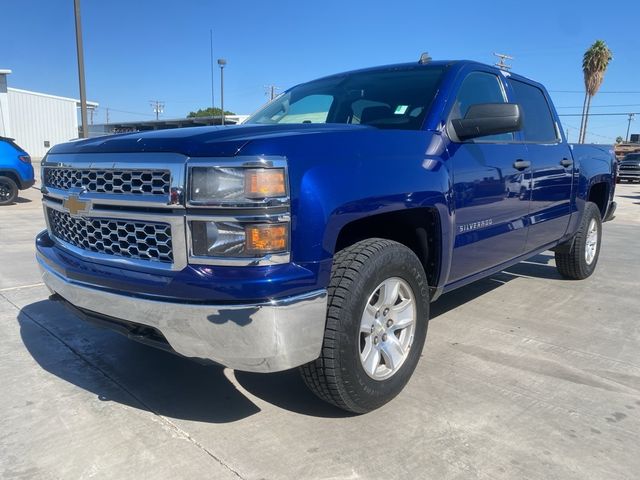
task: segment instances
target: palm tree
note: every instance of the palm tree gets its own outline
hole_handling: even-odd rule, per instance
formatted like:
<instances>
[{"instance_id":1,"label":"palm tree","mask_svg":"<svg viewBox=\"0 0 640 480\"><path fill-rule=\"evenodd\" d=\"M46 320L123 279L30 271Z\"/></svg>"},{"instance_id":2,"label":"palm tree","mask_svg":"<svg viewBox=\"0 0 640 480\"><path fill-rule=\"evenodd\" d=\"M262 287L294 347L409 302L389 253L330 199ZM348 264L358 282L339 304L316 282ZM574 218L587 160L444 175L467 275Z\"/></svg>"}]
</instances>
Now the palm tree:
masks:
<instances>
[{"instance_id":1,"label":"palm tree","mask_svg":"<svg viewBox=\"0 0 640 480\"><path fill-rule=\"evenodd\" d=\"M583 105L583 109L580 133L579 139L579 143L584 143L586 135L589 111L592 97L597 93L603 81L605 72L609 63L612 59L612 53L604 41L598 40L584 53L582 67L584 76L585 90L585 97Z\"/></svg>"}]
</instances>

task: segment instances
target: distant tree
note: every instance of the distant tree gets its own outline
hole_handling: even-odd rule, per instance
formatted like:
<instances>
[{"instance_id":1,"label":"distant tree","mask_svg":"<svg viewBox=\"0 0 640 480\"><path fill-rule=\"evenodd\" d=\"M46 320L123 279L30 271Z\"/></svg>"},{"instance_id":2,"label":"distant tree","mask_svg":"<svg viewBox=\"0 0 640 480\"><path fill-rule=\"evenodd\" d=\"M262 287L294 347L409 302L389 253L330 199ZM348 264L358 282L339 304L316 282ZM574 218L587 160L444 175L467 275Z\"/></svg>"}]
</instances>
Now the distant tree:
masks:
<instances>
[{"instance_id":1,"label":"distant tree","mask_svg":"<svg viewBox=\"0 0 640 480\"><path fill-rule=\"evenodd\" d=\"M590 105L592 97L597 93L603 81L605 72L609 63L612 59L612 53L604 41L598 40L584 53L582 66L585 86L585 98L584 100L579 143L584 143L586 135Z\"/></svg>"},{"instance_id":2,"label":"distant tree","mask_svg":"<svg viewBox=\"0 0 640 480\"><path fill-rule=\"evenodd\" d=\"M623 142L624 140L622 136L620 136L616 137L616 141L615 139L616 144L619 144Z\"/></svg>"},{"instance_id":3,"label":"distant tree","mask_svg":"<svg viewBox=\"0 0 640 480\"><path fill-rule=\"evenodd\" d=\"M217 107L214 108L210 107L205 109L198 109L200 110L190 112L187 116L187 118L202 117L222 116L222 110ZM225 110L225 115L235 115L235 113L230 111Z\"/></svg>"}]
</instances>

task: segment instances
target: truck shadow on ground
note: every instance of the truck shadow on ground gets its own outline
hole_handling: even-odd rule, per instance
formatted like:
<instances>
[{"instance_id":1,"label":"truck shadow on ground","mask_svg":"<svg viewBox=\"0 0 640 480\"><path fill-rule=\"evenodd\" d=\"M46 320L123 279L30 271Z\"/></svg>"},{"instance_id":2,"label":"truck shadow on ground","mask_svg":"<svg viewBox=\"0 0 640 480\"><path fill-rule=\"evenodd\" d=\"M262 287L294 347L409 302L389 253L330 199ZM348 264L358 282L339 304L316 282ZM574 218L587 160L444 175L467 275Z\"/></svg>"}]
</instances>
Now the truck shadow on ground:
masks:
<instances>
[{"instance_id":1,"label":"truck shadow on ground","mask_svg":"<svg viewBox=\"0 0 640 480\"><path fill-rule=\"evenodd\" d=\"M432 320L442 315L455 308L475 299L496 289L508 282L518 278L534 278L561 281L564 281L563 277L559 274L552 261L554 257L549 251L532 257L505 270L472 283L454 291L443 295L433 303L431 305L430 317Z\"/></svg>"},{"instance_id":2,"label":"truck shadow on ground","mask_svg":"<svg viewBox=\"0 0 640 480\"><path fill-rule=\"evenodd\" d=\"M282 409L309 416L332 418L346 417L351 415L321 401L308 390L296 370L270 374L258 374L226 370L217 366L203 365L182 357L131 341L118 334L84 323L56 302L44 300L25 306L18 315L22 341L32 356L43 369L61 379L94 394L100 401L116 403L148 411L170 418L215 423L228 423L243 419L262 411L257 403L266 402ZM497 274L445 295L432 305L432 318L436 318L451 310L499 287L510 280L521 277L530 277L560 280L553 264L549 264L552 255L542 254Z\"/></svg>"},{"instance_id":3,"label":"truck shadow on ground","mask_svg":"<svg viewBox=\"0 0 640 480\"><path fill-rule=\"evenodd\" d=\"M262 410L252 399L252 395L282 408L306 415L331 418L348 416L348 414L323 402L307 390L296 370L270 374L253 374L231 371L215 365L204 365L189 359L131 341L118 334L83 322L56 302L45 300L23 307L18 317L22 341L31 355L44 370L95 395L100 401L113 402L148 411L171 418L214 423L229 423L249 417Z\"/></svg>"}]
</instances>

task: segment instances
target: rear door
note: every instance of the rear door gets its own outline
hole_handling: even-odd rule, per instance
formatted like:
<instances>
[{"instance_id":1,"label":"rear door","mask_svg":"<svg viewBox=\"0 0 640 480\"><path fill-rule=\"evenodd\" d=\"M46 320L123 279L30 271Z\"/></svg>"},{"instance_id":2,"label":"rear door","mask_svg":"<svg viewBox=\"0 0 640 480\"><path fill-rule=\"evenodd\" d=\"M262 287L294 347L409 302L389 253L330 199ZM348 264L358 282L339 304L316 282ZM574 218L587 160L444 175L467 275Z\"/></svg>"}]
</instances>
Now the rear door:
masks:
<instances>
[{"instance_id":1,"label":"rear door","mask_svg":"<svg viewBox=\"0 0 640 480\"><path fill-rule=\"evenodd\" d=\"M527 168L517 169L515 165L526 158L526 146L520 142L518 133L488 136L461 142L456 141L451 125L451 119L463 118L470 105L488 103L507 103L507 98L504 83L495 73L482 71L473 71L465 76L457 92L457 96L448 118L447 127L452 141L448 147L450 167L452 171L456 235L449 279L451 283L515 258L523 253L526 241L526 218L529 212L529 192L526 182Z\"/></svg>"},{"instance_id":2,"label":"rear door","mask_svg":"<svg viewBox=\"0 0 640 480\"><path fill-rule=\"evenodd\" d=\"M511 87L513 97L512 101L519 104L523 118L523 128L522 133L527 151L527 159L532 163L528 186L531 190L530 225L525 250L531 251L561 238L566 231L571 213L570 203L573 173L573 158L568 144L563 141L548 100L542 89L532 84L512 78L507 81Z\"/></svg>"}]
</instances>

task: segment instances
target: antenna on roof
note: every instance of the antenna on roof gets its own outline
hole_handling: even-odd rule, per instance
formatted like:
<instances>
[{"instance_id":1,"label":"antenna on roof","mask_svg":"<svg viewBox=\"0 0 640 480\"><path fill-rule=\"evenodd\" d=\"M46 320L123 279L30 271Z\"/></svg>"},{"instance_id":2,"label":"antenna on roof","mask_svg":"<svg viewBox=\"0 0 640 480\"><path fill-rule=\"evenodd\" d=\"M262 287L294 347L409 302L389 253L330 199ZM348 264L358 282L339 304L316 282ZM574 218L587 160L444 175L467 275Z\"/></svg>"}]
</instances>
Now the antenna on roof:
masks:
<instances>
[{"instance_id":1,"label":"antenna on roof","mask_svg":"<svg viewBox=\"0 0 640 480\"><path fill-rule=\"evenodd\" d=\"M427 52L423 52L425 53L422 53L419 60L419 64L423 64L422 65L429 63L432 59L432 58Z\"/></svg>"},{"instance_id":2,"label":"antenna on roof","mask_svg":"<svg viewBox=\"0 0 640 480\"><path fill-rule=\"evenodd\" d=\"M515 58L506 54L496 53L494 51L493 55L499 58L500 60L496 63L494 65L502 70L507 71L509 71L512 67L513 66L507 64L504 60L512 60Z\"/></svg>"}]
</instances>

